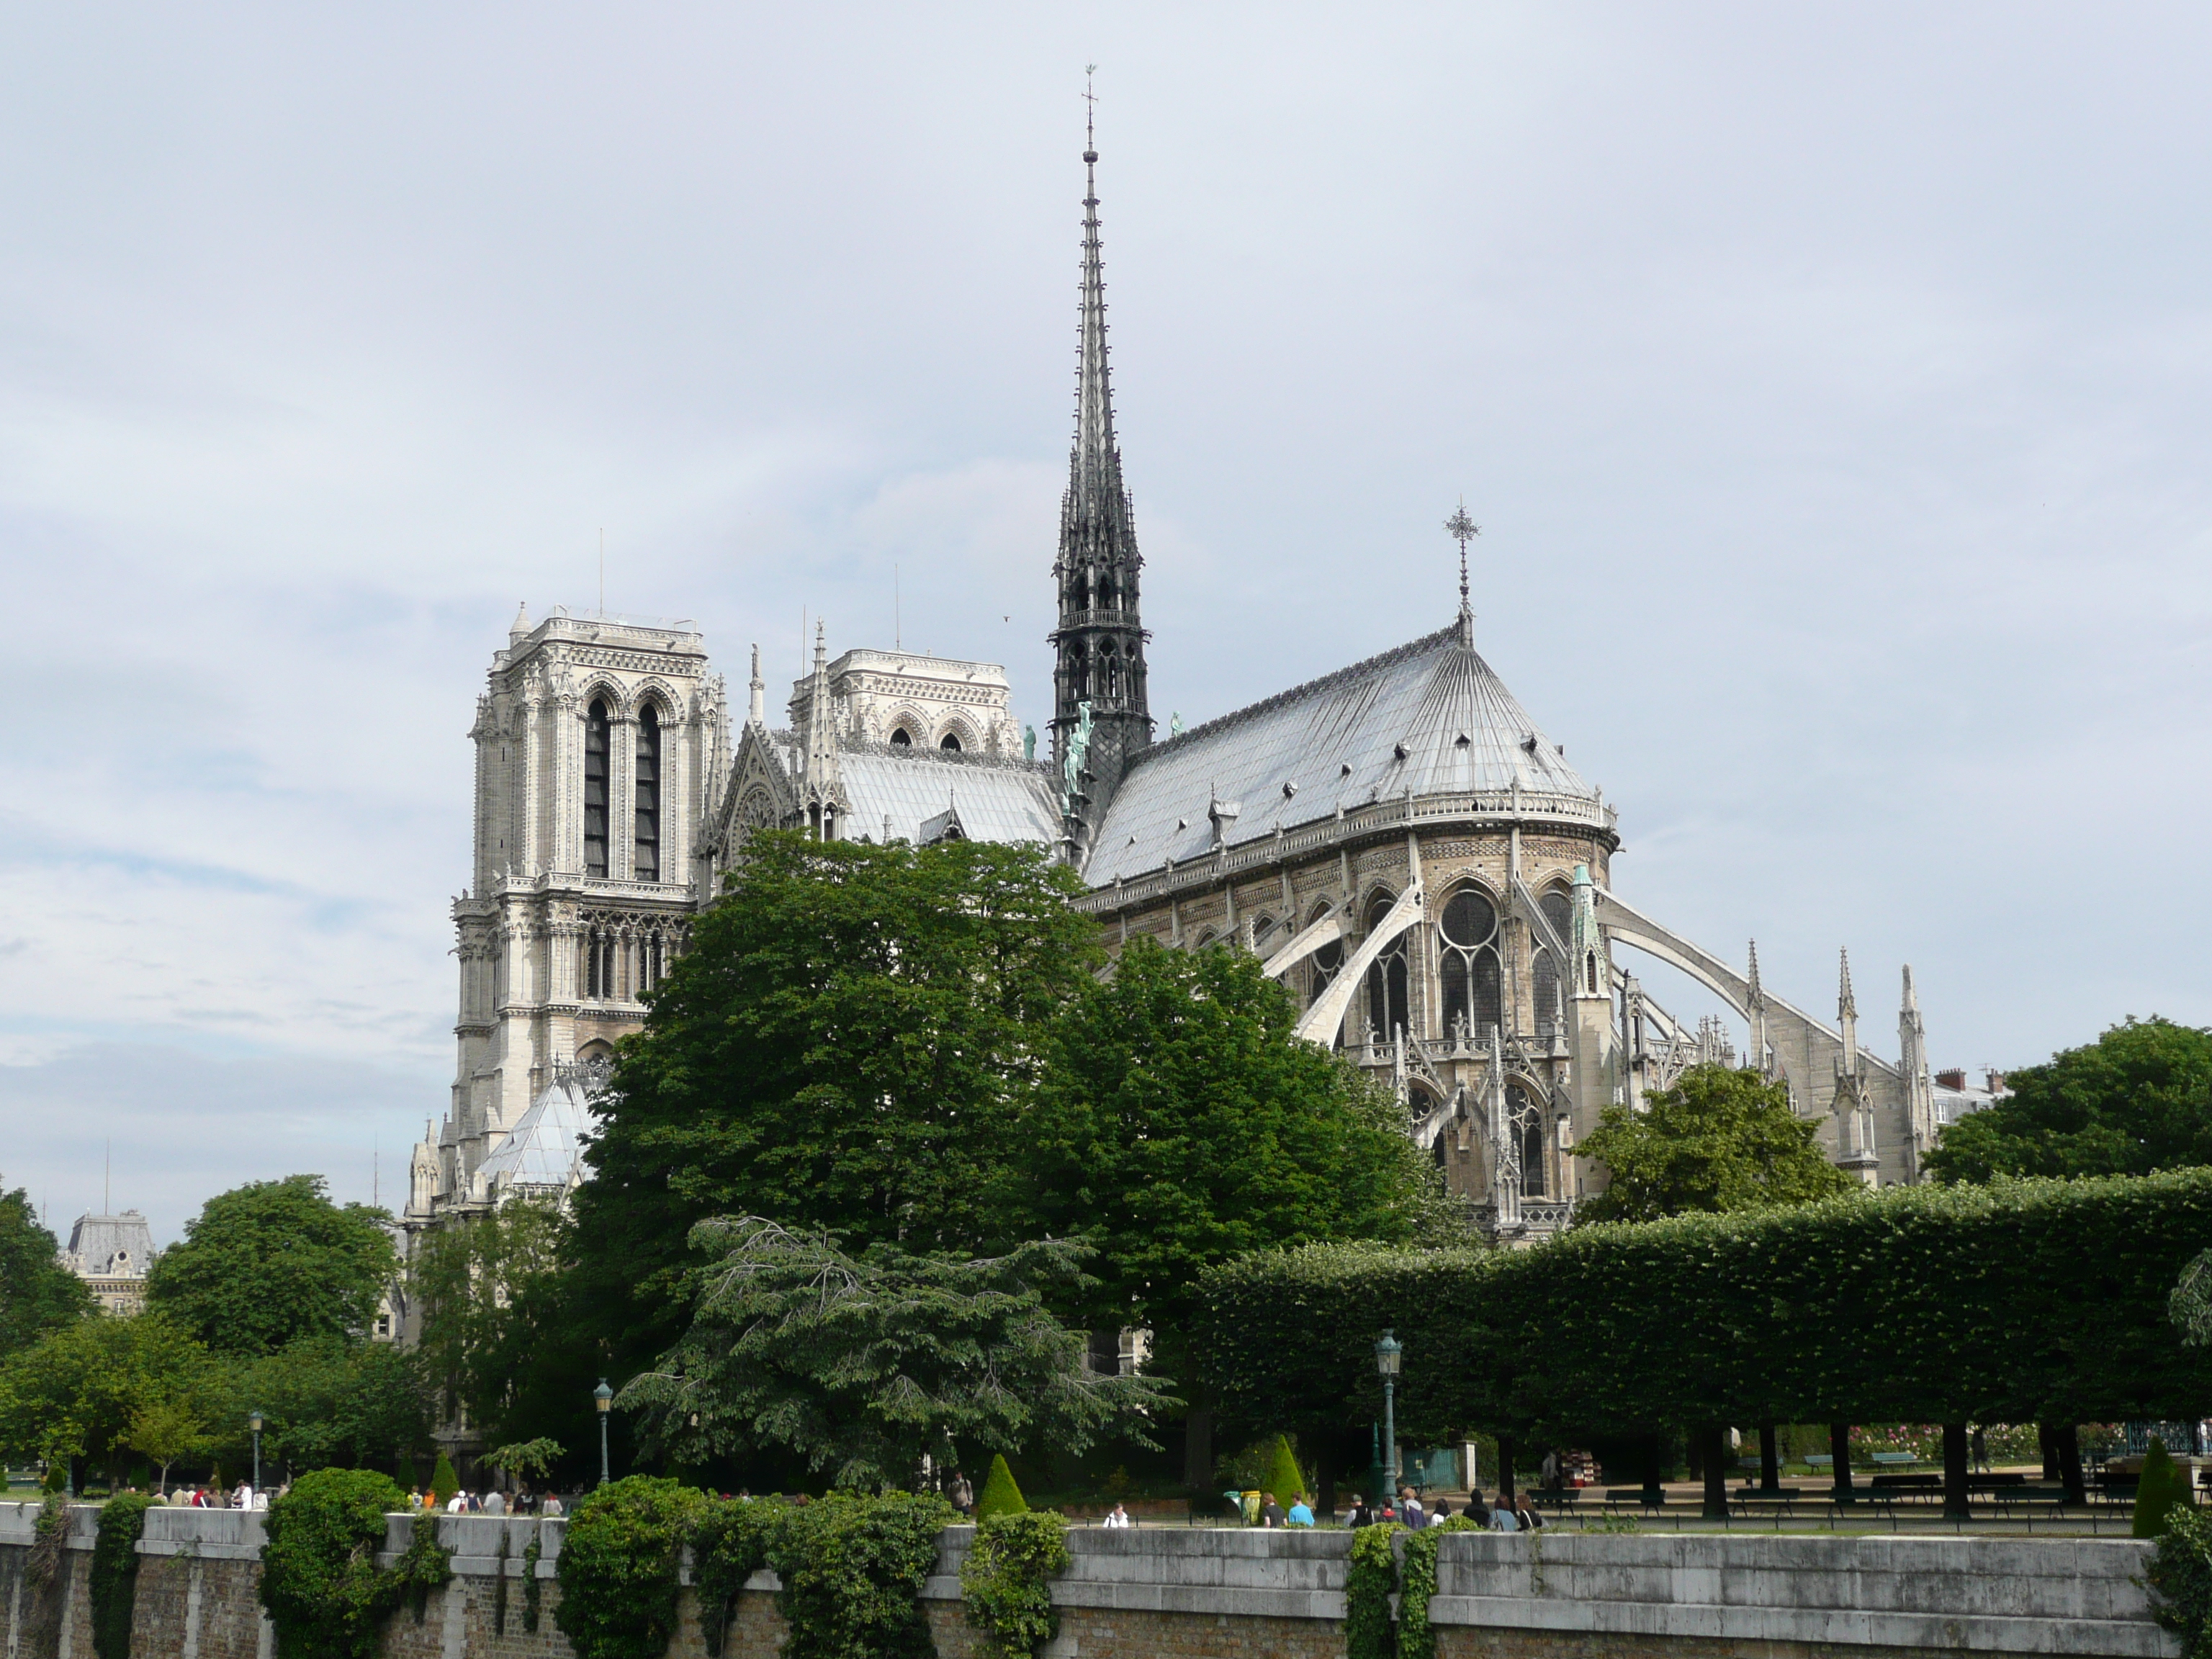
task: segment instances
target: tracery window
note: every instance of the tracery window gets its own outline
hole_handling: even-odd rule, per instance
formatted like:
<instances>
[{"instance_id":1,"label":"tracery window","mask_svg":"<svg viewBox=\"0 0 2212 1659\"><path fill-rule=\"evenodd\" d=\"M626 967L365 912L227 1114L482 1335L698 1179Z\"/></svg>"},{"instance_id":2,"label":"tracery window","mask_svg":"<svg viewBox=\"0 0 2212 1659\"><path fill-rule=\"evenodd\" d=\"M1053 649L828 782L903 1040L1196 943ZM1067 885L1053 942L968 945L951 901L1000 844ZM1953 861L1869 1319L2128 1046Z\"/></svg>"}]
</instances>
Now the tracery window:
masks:
<instances>
[{"instance_id":1,"label":"tracery window","mask_svg":"<svg viewBox=\"0 0 2212 1659\"><path fill-rule=\"evenodd\" d=\"M1121 666L1114 642L1109 639L1102 644L1099 670L1099 690L1103 698L1110 702L1121 696Z\"/></svg>"},{"instance_id":2,"label":"tracery window","mask_svg":"<svg viewBox=\"0 0 2212 1659\"><path fill-rule=\"evenodd\" d=\"M1534 952L1533 964L1535 1030L1540 1037L1549 1039L1562 1025L1560 975L1550 950L1540 947Z\"/></svg>"},{"instance_id":3,"label":"tracery window","mask_svg":"<svg viewBox=\"0 0 2212 1659\"><path fill-rule=\"evenodd\" d=\"M961 752L963 745L957 732L949 732L941 738L939 745L941 750L954 752Z\"/></svg>"},{"instance_id":4,"label":"tracery window","mask_svg":"<svg viewBox=\"0 0 2212 1659\"><path fill-rule=\"evenodd\" d=\"M586 722L584 784L584 831L586 873L589 877L603 878L608 875L608 833L610 724L607 706L603 699L594 699L588 708Z\"/></svg>"},{"instance_id":5,"label":"tracery window","mask_svg":"<svg viewBox=\"0 0 2212 1659\"><path fill-rule=\"evenodd\" d=\"M1506 1091L1508 1133L1513 1134L1521 1167L1521 1192L1524 1197L1544 1197L1547 1188L1545 1112L1520 1084L1510 1083Z\"/></svg>"},{"instance_id":6,"label":"tracery window","mask_svg":"<svg viewBox=\"0 0 2212 1659\"><path fill-rule=\"evenodd\" d=\"M659 775L661 746L661 730L658 709L648 702L640 712L635 745L634 780L635 832L633 874L639 881L657 881L659 878Z\"/></svg>"},{"instance_id":7,"label":"tracery window","mask_svg":"<svg viewBox=\"0 0 2212 1659\"><path fill-rule=\"evenodd\" d=\"M894 729L889 740L893 746L912 746L912 735L902 726Z\"/></svg>"},{"instance_id":8,"label":"tracery window","mask_svg":"<svg viewBox=\"0 0 2212 1659\"><path fill-rule=\"evenodd\" d=\"M1079 702L1090 696L1088 665L1084 651L1079 645L1071 653L1069 659L1069 687L1072 698Z\"/></svg>"},{"instance_id":9,"label":"tracery window","mask_svg":"<svg viewBox=\"0 0 2212 1659\"><path fill-rule=\"evenodd\" d=\"M1377 1041L1388 1042L1408 1023L1407 956L1405 933L1401 932L1371 963L1368 975L1368 1016ZM1370 933L1381 926L1395 902L1395 896L1379 892L1370 903L1366 929Z\"/></svg>"},{"instance_id":10,"label":"tracery window","mask_svg":"<svg viewBox=\"0 0 2212 1659\"><path fill-rule=\"evenodd\" d=\"M1439 922L1439 951L1445 1036L1455 1038L1463 1036L1471 1045L1486 1045L1503 1023L1501 970L1498 946L1498 911L1487 896L1472 887L1462 887L1449 898Z\"/></svg>"}]
</instances>

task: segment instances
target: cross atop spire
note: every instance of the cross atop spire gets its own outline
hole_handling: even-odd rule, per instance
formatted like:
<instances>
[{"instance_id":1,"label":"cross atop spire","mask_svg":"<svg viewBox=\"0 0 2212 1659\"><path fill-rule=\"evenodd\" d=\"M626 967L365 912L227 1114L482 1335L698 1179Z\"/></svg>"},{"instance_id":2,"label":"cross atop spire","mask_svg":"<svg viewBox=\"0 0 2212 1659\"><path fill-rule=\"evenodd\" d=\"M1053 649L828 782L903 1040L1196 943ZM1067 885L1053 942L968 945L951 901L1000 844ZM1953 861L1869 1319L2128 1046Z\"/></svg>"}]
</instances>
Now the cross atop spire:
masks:
<instances>
[{"instance_id":1,"label":"cross atop spire","mask_svg":"<svg viewBox=\"0 0 2212 1659\"><path fill-rule=\"evenodd\" d=\"M1444 522L1443 528L1458 542L1460 553L1459 612L1464 641L1472 646L1472 614L1468 576L1468 544L1472 538L1480 534L1480 526L1467 515L1462 497L1454 515Z\"/></svg>"}]
</instances>

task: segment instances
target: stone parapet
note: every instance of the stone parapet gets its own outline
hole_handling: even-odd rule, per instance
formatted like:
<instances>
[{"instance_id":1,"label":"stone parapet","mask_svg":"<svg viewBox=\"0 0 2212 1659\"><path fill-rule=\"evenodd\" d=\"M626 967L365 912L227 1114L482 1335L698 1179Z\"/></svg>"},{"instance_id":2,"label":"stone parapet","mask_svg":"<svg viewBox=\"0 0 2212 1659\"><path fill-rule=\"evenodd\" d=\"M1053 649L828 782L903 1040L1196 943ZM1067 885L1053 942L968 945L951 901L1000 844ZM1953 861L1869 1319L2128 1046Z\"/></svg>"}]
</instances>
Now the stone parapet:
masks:
<instances>
[{"instance_id":1,"label":"stone parapet","mask_svg":"<svg viewBox=\"0 0 2212 1659\"><path fill-rule=\"evenodd\" d=\"M2100 1659L2179 1659L2180 1643L2157 1626L2141 1574L2150 1546L2124 1540L1583 1534L1552 1529L1540 1534L1453 1534L1441 1540L1432 1616L1441 1654L1463 1659L1883 1659L1943 1652ZM1186 1659L1238 1659L1255 1651L1315 1659L1340 1654L1350 1534L1336 1531L1091 1527L1070 1530L1071 1565L1051 1586L1062 1625L1051 1659L1167 1655ZM264 1516L236 1511L153 1509L145 1517L133 1659L271 1659L272 1642L256 1596ZM437 1523L457 1576L416 1618L398 1614L386 1629L382 1659L574 1659L551 1615L560 1601L558 1582L544 1583L538 1630L521 1629L521 1576L532 1534L540 1535L539 1578L556 1581L565 1521L441 1515ZM23 1581L37 1506L0 1504L0 1650L20 1659L91 1659L83 1553L94 1545L97 1509L79 1505L71 1513L64 1607ZM979 1650L960 1613L958 1575L974 1531L946 1528L922 1597L945 1659ZM785 1634L772 1599L778 1580L762 1571L738 1600L723 1659L771 1659ZM669 1659L706 1659L696 1601L687 1590ZM409 1543L412 1517L391 1516L382 1559L388 1565Z\"/></svg>"}]
</instances>

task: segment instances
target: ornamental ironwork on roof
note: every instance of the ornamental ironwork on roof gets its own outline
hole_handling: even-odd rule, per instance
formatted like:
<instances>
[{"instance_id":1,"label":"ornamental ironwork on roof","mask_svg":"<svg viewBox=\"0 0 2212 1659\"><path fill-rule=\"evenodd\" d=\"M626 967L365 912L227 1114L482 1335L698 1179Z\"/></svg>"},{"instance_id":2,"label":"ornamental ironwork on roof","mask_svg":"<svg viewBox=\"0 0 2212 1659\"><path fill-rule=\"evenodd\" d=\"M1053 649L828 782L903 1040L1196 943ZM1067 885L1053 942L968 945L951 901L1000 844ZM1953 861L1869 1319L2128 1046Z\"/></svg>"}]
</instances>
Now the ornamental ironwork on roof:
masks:
<instances>
[{"instance_id":1,"label":"ornamental ironwork on roof","mask_svg":"<svg viewBox=\"0 0 2212 1659\"><path fill-rule=\"evenodd\" d=\"M1594 817L1601 805L1599 792L1578 775L1470 644L1457 620L1437 632L1179 734L1136 756L1115 794L1085 860L1085 877L1094 889L1218 848L1230 848L1389 799L1454 795L1524 797L1528 817L1544 816L1547 800L1577 818Z\"/></svg>"}]
</instances>

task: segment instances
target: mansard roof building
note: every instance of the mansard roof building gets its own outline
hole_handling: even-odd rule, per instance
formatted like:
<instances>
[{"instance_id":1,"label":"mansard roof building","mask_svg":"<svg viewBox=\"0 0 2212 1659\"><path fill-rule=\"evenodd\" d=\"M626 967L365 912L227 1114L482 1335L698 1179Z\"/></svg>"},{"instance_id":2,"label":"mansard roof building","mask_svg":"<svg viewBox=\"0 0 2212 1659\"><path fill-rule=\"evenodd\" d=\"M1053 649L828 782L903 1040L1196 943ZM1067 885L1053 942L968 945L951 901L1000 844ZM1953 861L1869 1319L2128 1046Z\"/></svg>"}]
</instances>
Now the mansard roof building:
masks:
<instances>
[{"instance_id":1,"label":"mansard roof building","mask_svg":"<svg viewBox=\"0 0 2212 1659\"><path fill-rule=\"evenodd\" d=\"M757 647L741 720L690 625L592 614L518 617L477 708L475 873L453 909L461 966L458 1071L444 1124L416 1152L410 1226L524 1192L564 1194L583 1174L577 1143L612 1041L643 1023L643 1003L754 829L782 825L825 837L927 843L951 837L1048 844L1080 871L1111 945L1146 934L1174 947L1251 950L1297 997L1301 1036L1339 1049L1404 1103L1407 1125L1492 1237L1519 1241L1555 1231L1604 1175L1575 1152L1608 1103L1635 1104L1697 1061L1738 1061L1721 1021L1686 1026L1654 1001L1632 970L1638 952L1684 972L1733 1011L1748 1036L1741 1062L1783 1082L1837 1163L1869 1184L1917 1182L1940 1121L1987 1099L1932 1085L1911 971L1903 970L1896 1060L1862 1048L1847 962L1833 1024L1802 1011L1763 985L1754 947L1741 969L1632 906L1614 887L1618 814L1516 699L1478 647L1466 566L1466 514L1445 526L1462 544L1458 613L1406 644L1158 742L1140 607L1143 566L1115 433L1094 149L1085 149L1075 427L1052 574L1058 602L1048 760L1016 721L1004 667L895 649L828 653L826 629L773 727Z\"/></svg>"}]
</instances>

